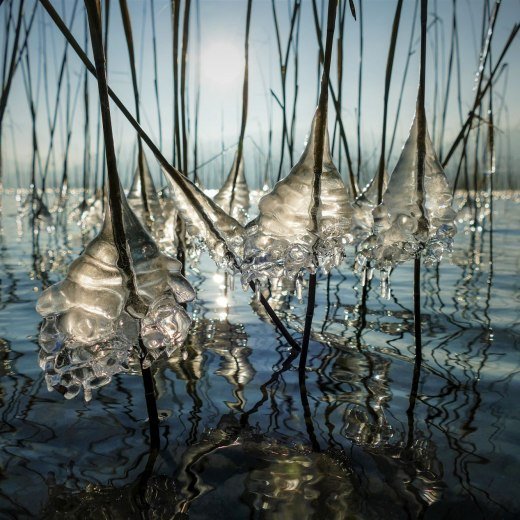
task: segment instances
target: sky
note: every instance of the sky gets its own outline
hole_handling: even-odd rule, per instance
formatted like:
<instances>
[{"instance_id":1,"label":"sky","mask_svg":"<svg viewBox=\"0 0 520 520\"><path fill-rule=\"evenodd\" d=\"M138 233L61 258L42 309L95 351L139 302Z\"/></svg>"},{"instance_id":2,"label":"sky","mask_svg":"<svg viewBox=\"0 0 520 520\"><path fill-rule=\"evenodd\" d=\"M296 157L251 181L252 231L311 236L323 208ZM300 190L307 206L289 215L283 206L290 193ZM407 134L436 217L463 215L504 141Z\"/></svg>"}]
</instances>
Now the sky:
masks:
<instances>
[{"instance_id":1,"label":"sky","mask_svg":"<svg viewBox=\"0 0 520 520\"><path fill-rule=\"evenodd\" d=\"M190 147L194 142L194 119L197 84L200 88L200 105L198 121L198 148L199 164L208 161L225 149L230 149L202 168L199 173L206 186L216 187L230 167L239 133L241 113L246 0L193 0L191 4L187 99L190 122ZM360 0L355 0L358 16L357 21L347 12L343 38L343 81L341 113L354 163L357 167L357 113L361 109L361 177L366 180L373 175L380 152L385 72L391 30L396 4L394 0L362 0L363 49L361 103L358 107L360 48ZM258 187L266 164L269 130L272 126L273 159L271 169L273 177L277 174L283 115L273 94L281 98L280 72L271 0L253 0L250 40L249 105L245 147L246 175L251 186ZM132 22L140 90L142 126L159 145L159 112L162 125L162 151L169 160L173 157L173 116L171 4L170 0L128 0ZM44 164L49 143L49 122L54 109L58 72L66 41L40 5L28 47L33 89L37 98L37 131L41 160ZM408 132L414 114L419 68L419 27L417 18L408 74L402 93L402 105L398 120L396 115L413 23L415 0L405 0L403 5L390 92L387 137L388 146L397 119L397 132L388 168L394 165ZM427 63L426 107L428 123L436 148L440 148L440 122L445 100L453 7L453 0L430 0ZM69 48L67 72L69 87L64 84L59 100L58 125L54 153L51 157L49 185L60 184L66 137L67 96L72 132L68 165L73 184L79 182L83 170L84 140L83 65ZM495 118L497 126L497 172L510 177L520 156L520 108L517 97L520 85L520 43L515 41L505 60L509 64L494 89ZM1 136L6 186L28 186L32 155L32 126L22 67L16 73ZM298 44L298 90L295 126L295 162L302 151L316 105L318 88L318 47L310 0L302 0ZM482 0L457 0L455 4L459 34L461 113L466 115L473 101L480 45L483 5ZM133 112L134 104L128 55L118 2L111 1L108 47L108 76L110 85ZM136 139L133 130L112 104L113 124L121 178L127 186L136 161ZM515 22L520 22L520 0L503 0L498 16L492 48L492 59L498 56ZM454 70L448 98L444 149L449 145L461 127L457 91L459 84ZM83 2L78 3L74 20L70 23L74 0L56 0L52 3L64 17L76 38L84 45L85 16ZM102 157L97 146L98 99L95 81L89 78L92 172L100 167ZM275 0L283 49L287 41L291 0ZM153 8L156 24L160 111L155 98L151 17ZM294 99L294 61L291 53L287 73L287 96L289 113ZM337 91L337 48L335 44L331 76ZM0 8L0 26L4 32L7 1ZM150 153L149 162L158 184L163 183ZM334 132L334 107L329 105L329 132ZM343 175L347 175L344 156L339 165ZM282 176L289 172L290 164L285 158ZM26 13L32 10L32 0L26 0ZM340 162L336 144L333 156ZM189 170L194 166L191 156Z\"/></svg>"}]
</instances>

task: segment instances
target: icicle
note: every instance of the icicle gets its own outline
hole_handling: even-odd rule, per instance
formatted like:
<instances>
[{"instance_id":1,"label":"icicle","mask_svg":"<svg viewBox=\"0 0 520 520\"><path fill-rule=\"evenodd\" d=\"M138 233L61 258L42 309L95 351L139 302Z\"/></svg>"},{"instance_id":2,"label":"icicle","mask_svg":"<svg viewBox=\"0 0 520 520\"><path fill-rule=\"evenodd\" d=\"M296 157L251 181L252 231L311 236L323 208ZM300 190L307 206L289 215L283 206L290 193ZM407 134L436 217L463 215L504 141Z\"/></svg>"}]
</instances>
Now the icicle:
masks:
<instances>
[{"instance_id":1,"label":"icicle","mask_svg":"<svg viewBox=\"0 0 520 520\"><path fill-rule=\"evenodd\" d=\"M303 275L299 274L296 279L296 295L298 300L300 304L303 303Z\"/></svg>"},{"instance_id":2,"label":"icicle","mask_svg":"<svg viewBox=\"0 0 520 520\"><path fill-rule=\"evenodd\" d=\"M384 299L389 300L391 296L390 284L389 277L389 273L388 271L384 269L380 271L380 283L381 295Z\"/></svg>"}]
</instances>

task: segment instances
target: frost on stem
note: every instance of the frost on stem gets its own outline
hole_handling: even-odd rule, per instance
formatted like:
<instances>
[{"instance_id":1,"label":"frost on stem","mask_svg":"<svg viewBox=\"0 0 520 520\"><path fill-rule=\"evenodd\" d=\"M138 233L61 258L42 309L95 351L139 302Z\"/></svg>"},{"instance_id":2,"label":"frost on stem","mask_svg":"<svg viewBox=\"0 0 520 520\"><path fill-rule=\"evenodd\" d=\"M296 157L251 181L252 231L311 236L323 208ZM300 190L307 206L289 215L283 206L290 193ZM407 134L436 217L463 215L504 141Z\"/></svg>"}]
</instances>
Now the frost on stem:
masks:
<instances>
[{"instance_id":1,"label":"frost on stem","mask_svg":"<svg viewBox=\"0 0 520 520\"><path fill-rule=\"evenodd\" d=\"M419 194L417 172L418 147L417 138L418 132L417 117L415 117L409 135L397 164L391 175L382 203L373 210L374 232L361 245L359 251L358 265L364 266L368 260L375 267L382 271L386 282L386 274L398 264L414 258L420 252L426 264L432 264L440 261L444 253L451 251L452 243L456 230L454 222L456 214L452 208L452 193L443 169L438 160L428 133L426 132L426 154L424 166L424 192Z\"/></svg>"},{"instance_id":2,"label":"frost on stem","mask_svg":"<svg viewBox=\"0 0 520 520\"><path fill-rule=\"evenodd\" d=\"M191 320L180 304L192 300L196 293L180 272L180 262L161 253L151 237L141 224L123 197L122 203L125 229L135 274L138 293L149 309L142 319L129 315L126 306L129 295L125 276L117 266L117 251L114 241L110 214L107 210L102 231L86 247L83 253L70 265L66 278L45 290L37 302L37 311L45 318L40 331L40 366L44 370L49 389L59 388L67 398L75 397L83 387L86 400L90 399L92 389L109 383L113 375L128 370L137 360L137 350L140 334L147 351L144 366L148 366L164 352L168 357L185 342Z\"/></svg>"},{"instance_id":3,"label":"frost on stem","mask_svg":"<svg viewBox=\"0 0 520 520\"><path fill-rule=\"evenodd\" d=\"M237 151L230 171L226 180L214 199L215 203L235 219L243 226L248 220L248 212L250 205L250 196L248 187L244 172L244 166L243 155L237 170L238 151Z\"/></svg>"},{"instance_id":4,"label":"frost on stem","mask_svg":"<svg viewBox=\"0 0 520 520\"><path fill-rule=\"evenodd\" d=\"M245 285L253 281L264 285L269 279L280 278L295 280L305 269L314 272L321 266L325 272L338 265L343 258L345 245L353 239L350 234L351 214L348 191L332 161L327 132L325 136L321 182L320 203L317 216L318 228L317 234L312 232L313 227L310 211L313 203L314 155L314 140L316 121L316 115L313 120L311 132L305 149L299 161L287 176L275 185L272 191L263 197L259 203L259 215L246 226L246 234L242 282Z\"/></svg>"},{"instance_id":5,"label":"frost on stem","mask_svg":"<svg viewBox=\"0 0 520 520\"><path fill-rule=\"evenodd\" d=\"M212 200L205 195L198 187L186 178L181 179L185 190L166 173L170 188L170 196L178 213L185 223L188 239L199 255L202 250L206 249L219 268L225 269L231 272L236 271L243 255L244 229L239 222L229 215Z\"/></svg>"}]
</instances>

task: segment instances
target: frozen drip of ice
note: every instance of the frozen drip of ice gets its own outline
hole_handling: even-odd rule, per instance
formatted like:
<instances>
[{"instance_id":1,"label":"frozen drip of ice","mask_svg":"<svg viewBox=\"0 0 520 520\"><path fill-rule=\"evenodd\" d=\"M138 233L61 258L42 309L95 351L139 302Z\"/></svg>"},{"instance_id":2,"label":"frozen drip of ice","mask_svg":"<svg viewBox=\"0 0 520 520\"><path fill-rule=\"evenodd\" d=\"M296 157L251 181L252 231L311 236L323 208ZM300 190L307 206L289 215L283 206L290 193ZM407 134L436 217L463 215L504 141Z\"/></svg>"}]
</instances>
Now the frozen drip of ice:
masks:
<instances>
[{"instance_id":1,"label":"frozen drip of ice","mask_svg":"<svg viewBox=\"0 0 520 520\"><path fill-rule=\"evenodd\" d=\"M351 207L349 201L349 193L332 161L327 132L325 136L321 182L320 203L317 216L318 224L317 234L312 232L313 228L310 211L313 204L314 154L315 117L306 147L299 161L285 178L278 182L270 193L262 197L259 203L259 215L246 226L246 236L242 282L247 285L253 280L263 285L268 279L277 278L295 279L305 270L314 271L320 266L327 271L338 265L343 257L345 244L350 241Z\"/></svg>"},{"instance_id":2,"label":"frozen drip of ice","mask_svg":"<svg viewBox=\"0 0 520 520\"><path fill-rule=\"evenodd\" d=\"M454 223L455 213L452 207L452 194L444 172L436 156L429 136L426 131L426 153L424 169L424 193L420 196L417 185L417 159L418 155L417 138L417 120L415 117L410 132L397 164L391 176L381 204L374 209L374 233L364 241L359 252L377 268L388 271L398 264L413 258L421 251L426 264L440 261L444 253L450 251L456 228Z\"/></svg>"},{"instance_id":3,"label":"frozen drip of ice","mask_svg":"<svg viewBox=\"0 0 520 520\"><path fill-rule=\"evenodd\" d=\"M236 152L233 164L226 180L214 199L215 203L223 209L229 215L236 219L240 224L244 225L248 218L248 212L250 205L250 198L249 191L244 172L244 164L243 157L241 157L240 163L237 167L238 152Z\"/></svg>"},{"instance_id":4,"label":"frozen drip of ice","mask_svg":"<svg viewBox=\"0 0 520 520\"><path fill-rule=\"evenodd\" d=\"M122 197L124 224L133 265L137 290L148 309L142 321L130 315L126 307L129 294L126 277L117 266L117 250L113 239L112 220L107 210L102 231L86 247L83 253L70 265L66 278L43 292L37 303L37 311L45 318L40 333L39 340L41 348L40 363L45 372L49 388L58 388L67 397L74 397L82 386L87 400L93 388L107 384L115 373L129 369L129 357L135 356L139 344L139 333L148 352L143 365L147 366L164 352L168 356L185 341L191 320L180 304L192 300L195 296L194 290L180 272L180 262L160 252L155 242Z\"/></svg>"}]
</instances>

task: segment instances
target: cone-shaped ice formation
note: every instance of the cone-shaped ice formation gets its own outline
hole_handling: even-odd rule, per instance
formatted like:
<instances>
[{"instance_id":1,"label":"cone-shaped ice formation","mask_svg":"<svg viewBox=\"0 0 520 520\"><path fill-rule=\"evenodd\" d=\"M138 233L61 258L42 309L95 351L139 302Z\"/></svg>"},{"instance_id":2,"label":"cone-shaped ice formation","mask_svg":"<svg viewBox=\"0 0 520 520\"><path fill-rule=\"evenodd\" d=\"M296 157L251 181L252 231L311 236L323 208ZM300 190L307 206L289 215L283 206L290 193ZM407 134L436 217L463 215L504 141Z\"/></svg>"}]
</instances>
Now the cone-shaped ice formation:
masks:
<instances>
[{"instance_id":1,"label":"cone-shaped ice formation","mask_svg":"<svg viewBox=\"0 0 520 520\"><path fill-rule=\"evenodd\" d=\"M250 205L250 195L244 172L244 163L242 155L237 171L238 152L236 152L233 164L226 180L214 199L215 203L219 205L225 211L243 225L245 224L248 218L248 212Z\"/></svg>"},{"instance_id":2,"label":"cone-shaped ice formation","mask_svg":"<svg viewBox=\"0 0 520 520\"><path fill-rule=\"evenodd\" d=\"M263 283L272 278L295 279L305 268L314 271L320 266L327 271L338 265L343 256L345 244L350 241L351 207L349 201L349 194L331 158L328 137L326 132L324 145L320 200L317 218L318 224L317 234L312 232L313 227L310 212L313 202L314 139L316 122L315 116L307 145L298 163L294 166L289 175L276 184L272 191L259 201L259 215L247 225L242 282L247 285L251 280Z\"/></svg>"},{"instance_id":3,"label":"cone-shaped ice formation","mask_svg":"<svg viewBox=\"0 0 520 520\"><path fill-rule=\"evenodd\" d=\"M123 196L122 203L125 229L133 265L138 293L149 308L141 324L125 310L129 292L124 275L117 266L117 251L114 241L110 213L107 212L102 230L86 247L83 253L72 263L64 280L46 289L38 300L37 311L46 318L40 332L41 358L49 388L62 386L66 397L74 397L83 385L86 400L90 395L91 389L108 383L112 375L128 367L129 350L138 344L139 330L148 352L143 366L148 365L165 351L169 355L184 342L190 323L189 317L179 304L193 299L196 293L180 272L180 262L160 253L158 247L132 211Z\"/></svg>"},{"instance_id":4,"label":"cone-shaped ice formation","mask_svg":"<svg viewBox=\"0 0 520 520\"><path fill-rule=\"evenodd\" d=\"M452 196L447 179L434 151L428 132L426 132L426 154L424 166L424 193L418 193L417 168L418 148L417 141L418 131L417 118L414 118L410 133L397 164L391 176L381 204L374 209L374 233L362 244L361 254L378 268L387 271L399 264L414 257L421 250L426 263L439 262L444 252L451 250L451 243L456 230L454 222L456 212L451 208Z\"/></svg>"},{"instance_id":5,"label":"cone-shaped ice formation","mask_svg":"<svg viewBox=\"0 0 520 520\"><path fill-rule=\"evenodd\" d=\"M166 249L171 248L171 233L165 233L165 219L163 213L163 208L152 178L146 158L143 153L143 167L144 189L149 211L147 215L142 195L141 180L139 165L136 168L130 189L127 198L128 202L132 209L149 230L154 238L160 245Z\"/></svg>"},{"instance_id":6,"label":"cone-shaped ice formation","mask_svg":"<svg viewBox=\"0 0 520 520\"><path fill-rule=\"evenodd\" d=\"M184 177L181 181L185 187L185 191L166 173L170 186L171 197L179 214L187 226L187 233L199 251L206 248L218 267L236 270L238 261L239 264L243 254L244 228L234 218L230 216L212 200L208 197L194 184Z\"/></svg>"}]
</instances>

